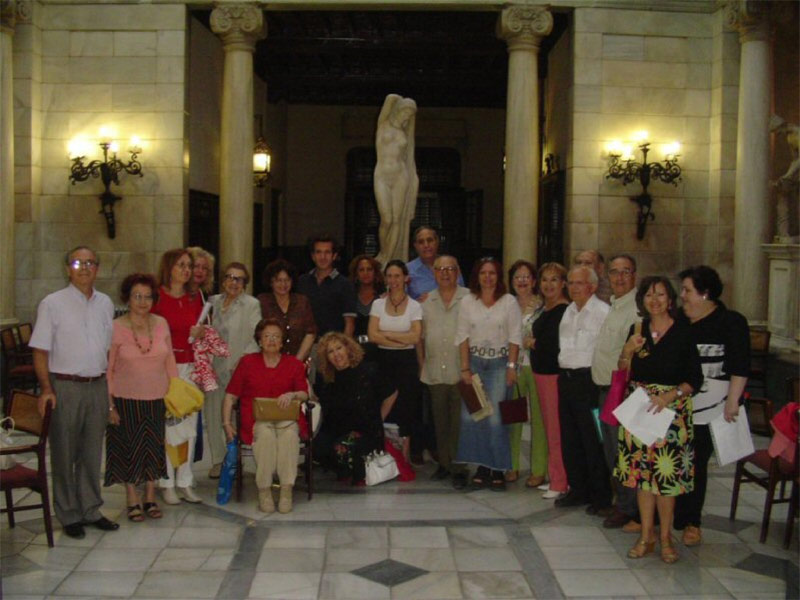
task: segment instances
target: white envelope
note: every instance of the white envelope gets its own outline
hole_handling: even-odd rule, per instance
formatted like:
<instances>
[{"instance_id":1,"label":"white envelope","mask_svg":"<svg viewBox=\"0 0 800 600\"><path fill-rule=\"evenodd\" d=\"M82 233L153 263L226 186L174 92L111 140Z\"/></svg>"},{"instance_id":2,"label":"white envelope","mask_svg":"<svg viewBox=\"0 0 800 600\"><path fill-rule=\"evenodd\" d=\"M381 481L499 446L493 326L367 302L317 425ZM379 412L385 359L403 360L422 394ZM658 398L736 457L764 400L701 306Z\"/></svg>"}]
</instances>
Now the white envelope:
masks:
<instances>
[{"instance_id":1,"label":"white envelope","mask_svg":"<svg viewBox=\"0 0 800 600\"><path fill-rule=\"evenodd\" d=\"M729 381L714 379L706 377L699 392L694 395L692 400L693 404L693 423L697 425L707 425L722 414L729 390Z\"/></svg>"},{"instance_id":2,"label":"white envelope","mask_svg":"<svg viewBox=\"0 0 800 600\"><path fill-rule=\"evenodd\" d=\"M725 420L723 415L716 417L709 424L718 464L722 466L729 464L751 454L755 451L750 431L746 411L741 406L739 414L735 422L730 423Z\"/></svg>"},{"instance_id":3,"label":"white envelope","mask_svg":"<svg viewBox=\"0 0 800 600\"><path fill-rule=\"evenodd\" d=\"M675 417L675 411L666 408L656 414L647 411L651 406L646 389L639 387L623 402L612 412L623 426L646 445L649 446L666 436L669 426Z\"/></svg>"}]
</instances>

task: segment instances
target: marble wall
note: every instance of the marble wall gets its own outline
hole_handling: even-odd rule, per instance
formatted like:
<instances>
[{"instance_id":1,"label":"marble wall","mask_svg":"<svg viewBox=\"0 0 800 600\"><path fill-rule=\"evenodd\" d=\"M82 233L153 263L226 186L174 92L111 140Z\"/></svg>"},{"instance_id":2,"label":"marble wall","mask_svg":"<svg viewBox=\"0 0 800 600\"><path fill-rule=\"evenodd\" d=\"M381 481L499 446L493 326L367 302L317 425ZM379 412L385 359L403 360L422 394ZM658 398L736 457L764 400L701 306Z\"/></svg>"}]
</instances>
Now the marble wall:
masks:
<instances>
[{"instance_id":1,"label":"marble wall","mask_svg":"<svg viewBox=\"0 0 800 600\"><path fill-rule=\"evenodd\" d=\"M598 248L606 255L624 251L637 257L641 274L662 273L674 275L681 267L703 261L719 267L727 280L732 260L732 201L734 180L738 50L735 34L723 32L720 14L685 14L670 12L577 8L574 13L573 43L574 51L572 136L567 166L566 252L570 255L583 248ZM607 168L606 144L612 140L631 141L635 132L645 130L651 143L650 160L664 160L663 144L680 141L683 179L677 186L653 182L648 191L653 197L656 220L648 224L644 240L636 239L636 206L628 197L641 193L641 185L603 179Z\"/></svg>"},{"instance_id":2,"label":"marble wall","mask_svg":"<svg viewBox=\"0 0 800 600\"><path fill-rule=\"evenodd\" d=\"M63 253L79 243L97 248L101 261L97 287L116 299L120 279L134 270L153 271L161 251L184 243L185 197L188 169L184 156L185 118L186 8L183 4L133 5L36 4L30 23L17 24L14 43L16 163L16 314L20 320L30 320L41 297L64 285ZM77 136L86 140L94 158L100 157L99 128L108 127L124 152L132 135L142 139L143 178L121 175L121 185L112 190L124 199L116 205L117 239L109 240L97 197L103 185L95 179L72 186L69 181L68 143Z\"/></svg>"}]
</instances>

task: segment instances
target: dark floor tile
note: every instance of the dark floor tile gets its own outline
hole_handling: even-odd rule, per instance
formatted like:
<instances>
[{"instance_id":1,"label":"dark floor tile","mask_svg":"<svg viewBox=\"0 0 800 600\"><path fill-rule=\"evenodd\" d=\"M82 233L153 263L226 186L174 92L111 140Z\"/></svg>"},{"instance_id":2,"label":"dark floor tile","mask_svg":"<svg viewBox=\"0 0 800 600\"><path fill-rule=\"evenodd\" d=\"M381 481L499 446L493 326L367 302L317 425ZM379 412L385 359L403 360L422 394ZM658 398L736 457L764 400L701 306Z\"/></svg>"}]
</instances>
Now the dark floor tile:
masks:
<instances>
[{"instance_id":1,"label":"dark floor tile","mask_svg":"<svg viewBox=\"0 0 800 600\"><path fill-rule=\"evenodd\" d=\"M428 571L397 561L391 559L388 559L351 571L351 573L380 584L391 587L411 580L428 573Z\"/></svg>"}]
</instances>

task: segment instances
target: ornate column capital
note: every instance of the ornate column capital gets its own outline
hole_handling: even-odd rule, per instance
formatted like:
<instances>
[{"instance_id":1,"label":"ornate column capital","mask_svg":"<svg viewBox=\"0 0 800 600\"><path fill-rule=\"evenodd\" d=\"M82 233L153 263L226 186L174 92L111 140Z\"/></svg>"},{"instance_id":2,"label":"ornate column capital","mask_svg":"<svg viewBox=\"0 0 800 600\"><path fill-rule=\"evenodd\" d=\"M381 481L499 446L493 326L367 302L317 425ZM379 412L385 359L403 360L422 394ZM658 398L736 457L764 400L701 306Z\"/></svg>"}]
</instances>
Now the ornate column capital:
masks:
<instances>
[{"instance_id":1,"label":"ornate column capital","mask_svg":"<svg viewBox=\"0 0 800 600\"><path fill-rule=\"evenodd\" d=\"M497 22L497 36L507 42L509 50L526 49L537 52L543 37L547 36L552 31L553 23L553 17L548 6L530 5L510 5L503 9Z\"/></svg>"},{"instance_id":2,"label":"ornate column capital","mask_svg":"<svg viewBox=\"0 0 800 600\"><path fill-rule=\"evenodd\" d=\"M740 43L751 41L767 41L770 31L770 19L771 3L763 0L729 0L724 6L725 25L739 32Z\"/></svg>"},{"instance_id":3,"label":"ornate column capital","mask_svg":"<svg viewBox=\"0 0 800 600\"><path fill-rule=\"evenodd\" d=\"M14 0L0 0L0 32L13 34L16 22L16 9Z\"/></svg>"},{"instance_id":4,"label":"ornate column capital","mask_svg":"<svg viewBox=\"0 0 800 600\"><path fill-rule=\"evenodd\" d=\"M212 11L210 19L211 30L222 39L224 50L242 50L253 52L257 41L266 37L266 26L264 22L262 10L256 4L226 4L218 3Z\"/></svg>"}]
</instances>

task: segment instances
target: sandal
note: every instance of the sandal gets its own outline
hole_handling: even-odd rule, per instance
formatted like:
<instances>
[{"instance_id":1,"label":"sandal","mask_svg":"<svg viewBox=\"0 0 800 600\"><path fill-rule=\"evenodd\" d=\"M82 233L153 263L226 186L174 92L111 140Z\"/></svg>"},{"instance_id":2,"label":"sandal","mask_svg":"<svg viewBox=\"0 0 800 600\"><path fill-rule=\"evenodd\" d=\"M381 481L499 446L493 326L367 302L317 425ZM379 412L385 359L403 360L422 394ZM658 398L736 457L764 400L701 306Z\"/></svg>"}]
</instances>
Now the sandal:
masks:
<instances>
[{"instance_id":1,"label":"sandal","mask_svg":"<svg viewBox=\"0 0 800 600\"><path fill-rule=\"evenodd\" d=\"M676 562L679 558L679 554L672 544L671 540L661 541L661 559L664 563L668 564L672 564Z\"/></svg>"},{"instance_id":2,"label":"sandal","mask_svg":"<svg viewBox=\"0 0 800 600\"><path fill-rule=\"evenodd\" d=\"M157 503L153 502L146 502L143 506L145 512L149 518L154 519L158 519L162 518L163 514L159 507Z\"/></svg>"},{"instance_id":3,"label":"sandal","mask_svg":"<svg viewBox=\"0 0 800 600\"><path fill-rule=\"evenodd\" d=\"M529 488L538 488L543 484L545 480L545 476L537 476L532 474L526 481L525 485Z\"/></svg>"},{"instance_id":4,"label":"sandal","mask_svg":"<svg viewBox=\"0 0 800 600\"><path fill-rule=\"evenodd\" d=\"M139 504L127 506L127 517L129 521L136 522L141 522L145 520L144 514L142 512L142 508Z\"/></svg>"},{"instance_id":5,"label":"sandal","mask_svg":"<svg viewBox=\"0 0 800 600\"><path fill-rule=\"evenodd\" d=\"M640 538L632 548L627 553L628 558L637 559L642 558L647 555L653 553L655 549L656 541L654 540L649 542L641 538Z\"/></svg>"},{"instance_id":6,"label":"sandal","mask_svg":"<svg viewBox=\"0 0 800 600\"><path fill-rule=\"evenodd\" d=\"M494 469L491 473L490 487L491 491L496 491L498 492L506 490L506 481L503 472Z\"/></svg>"},{"instance_id":7,"label":"sandal","mask_svg":"<svg viewBox=\"0 0 800 600\"><path fill-rule=\"evenodd\" d=\"M519 478L519 472L516 470L510 470L505 473L505 481L509 483L511 483L516 482Z\"/></svg>"},{"instance_id":8,"label":"sandal","mask_svg":"<svg viewBox=\"0 0 800 600\"><path fill-rule=\"evenodd\" d=\"M487 468L483 467L479 467L475 473L471 480L471 487L474 489L482 489L487 487L490 476L490 472Z\"/></svg>"}]
</instances>

